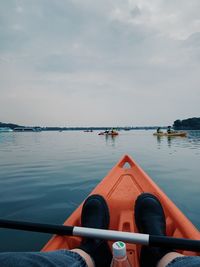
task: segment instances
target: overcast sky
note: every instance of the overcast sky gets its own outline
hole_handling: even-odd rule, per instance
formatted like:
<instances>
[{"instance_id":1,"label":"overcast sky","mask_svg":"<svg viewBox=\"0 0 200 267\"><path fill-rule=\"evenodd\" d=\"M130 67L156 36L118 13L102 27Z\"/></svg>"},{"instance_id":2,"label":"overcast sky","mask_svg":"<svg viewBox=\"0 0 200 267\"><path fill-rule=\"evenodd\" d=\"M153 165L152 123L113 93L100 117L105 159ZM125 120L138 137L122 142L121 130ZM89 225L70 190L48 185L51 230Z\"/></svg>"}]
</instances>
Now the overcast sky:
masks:
<instances>
[{"instance_id":1,"label":"overcast sky","mask_svg":"<svg viewBox=\"0 0 200 267\"><path fill-rule=\"evenodd\" d=\"M172 124L174 120L192 117L200 117L200 0L194 0L28 0L0 0L0 122L12 122L25 125L58 126L92 126L115 125L122 126L163 125Z\"/></svg>"}]
</instances>

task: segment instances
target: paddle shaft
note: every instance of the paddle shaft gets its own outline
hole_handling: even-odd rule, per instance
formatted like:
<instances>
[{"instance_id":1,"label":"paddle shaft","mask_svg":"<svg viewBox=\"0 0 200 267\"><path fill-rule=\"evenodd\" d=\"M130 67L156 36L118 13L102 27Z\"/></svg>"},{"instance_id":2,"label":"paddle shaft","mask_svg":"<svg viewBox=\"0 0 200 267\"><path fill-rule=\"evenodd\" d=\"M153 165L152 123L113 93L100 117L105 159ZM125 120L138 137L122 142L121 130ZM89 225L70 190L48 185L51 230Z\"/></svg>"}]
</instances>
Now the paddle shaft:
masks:
<instances>
[{"instance_id":1,"label":"paddle shaft","mask_svg":"<svg viewBox=\"0 0 200 267\"><path fill-rule=\"evenodd\" d=\"M72 226L56 225L46 224L27 222L20 221L6 220L0 219L0 227L5 228L37 232L53 234L71 236L77 236L95 238L117 241L120 240L125 242L150 246L164 247L183 250L196 251L200 251L200 240L193 240L180 238L176 238L163 236L159 236L144 234L125 232L119 231L98 229Z\"/></svg>"}]
</instances>

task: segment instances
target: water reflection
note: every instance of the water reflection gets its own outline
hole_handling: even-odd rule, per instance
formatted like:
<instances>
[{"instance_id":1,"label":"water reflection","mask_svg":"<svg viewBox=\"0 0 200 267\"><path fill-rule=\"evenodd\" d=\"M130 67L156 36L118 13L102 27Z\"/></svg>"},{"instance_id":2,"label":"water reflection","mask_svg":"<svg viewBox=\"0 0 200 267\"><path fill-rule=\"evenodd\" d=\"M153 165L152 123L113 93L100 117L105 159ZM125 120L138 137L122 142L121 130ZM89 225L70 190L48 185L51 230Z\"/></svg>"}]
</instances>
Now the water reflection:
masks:
<instances>
[{"instance_id":1,"label":"water reflection","mask_svg":"<svg viewBox=\"0 0 200 267\"><path fill-rule=\"evenodd\" d=\"M54 132L28 133L0 133L0 206L1 216L8 219L23 220L29 220L53 223L61 223L81 202L119 159L125 154L131 155L152 178L191 220L200 229L200 220L199 191L200 186L199 171L200 137L200 131L188 131L188 137L184 138L178 137L153 137L153 131L135 131L123 132L118 136L111 136L92 134L85 135L81 132L67 131L62 133ZM21 242L12 231L8 233L3 230L1 236L0 251L11 250L37 250L48 238L41 240L39 235L31 234ZM12 244L8 241L12 239Z\"/></svg>"},{"instance_id":2,"label":"water reflection","mask_svg":"<svg viewBox=\"0 0 200 267\"><path fill-rule=\"evenodd\" d=\"M161 136L157 136L156 135L158 144L162 143L161 142Z\"/></svg>"},{"instance_id":3,"label":"water reflection","mask_svg":"<svg viewBox=\"0 0 200 267\"><path fill-rule=\"evenodd\" d=\"M187 133L187 137L175 136L156 136L157 143L159 150L163 144L164 145L167 140L167 143L168 147L172 147L172 146L185 148L196 149L197 151L196 153L200 152L199 150L200 148L200 131L188 131Z\"/></svg>"},{"instance_id":4,"label":"water reflection","mask_svg":"<svg viewBox=\"0 0 200 267\"><path fill-rule=\"evenodd\" d=\"M14 136L13 132L4 132L0 133L0 141L1 143L10 142L12 141Z\"/></svg>"},{"instance_id":5,"label":"water reflection","mask_svg":"<svg viewBox=\"0 0 200 267\"><path fill-rule=\"evenodd\" d=\"M116 145L116 138L119 136L115 135L105 135L106 146L107 145L111 146L110 145L113 147L117 146Z\"/></svg>"},{"instance_id":6,"label":"water reflection","mask_svg":"<svg viewBox=\"0 0 200 267\"><path fill-rule=\"evenodd\" d=\"M158 145L160 147L162 142L166 142L164 141L167 140L167 143L170 148L172 144L172 141L173 137L169 136L156 136Z\"/></svg>"},{"instance_id":7,"label":"water reflection","mask_svg":"<svg viewBox=\"0 0 200 267\"><path fill-rule=\"evenodd\" d=\"M188 140L190 144L195 145L199 147L200 145L200 131L189 131L188 134Z\"/></svg>"},{"instance_id":8,"label":"water reflection","mask_svg":"<svg viewBox=\"0 0 200 267\"><path fill-rule=\"evenodd\" d=\"M170 148L172 144L172 142L174 139L176 144L176 139L184 138L186 137L174 136L156 136L157 140L157 142L160 146L161 143L166 141L167 139L167 143Z\"/></svg>"},{"instance_id":9,"label":"water reflection","mask_svg":"<svg viewBox=\"0 0 200 267\"><path fill-rule=\"evenodd\" d=\"M169 137L168 135L167 140L168 146L171 147L172 141L172 137Z\"/></svg>"}]
</instances>

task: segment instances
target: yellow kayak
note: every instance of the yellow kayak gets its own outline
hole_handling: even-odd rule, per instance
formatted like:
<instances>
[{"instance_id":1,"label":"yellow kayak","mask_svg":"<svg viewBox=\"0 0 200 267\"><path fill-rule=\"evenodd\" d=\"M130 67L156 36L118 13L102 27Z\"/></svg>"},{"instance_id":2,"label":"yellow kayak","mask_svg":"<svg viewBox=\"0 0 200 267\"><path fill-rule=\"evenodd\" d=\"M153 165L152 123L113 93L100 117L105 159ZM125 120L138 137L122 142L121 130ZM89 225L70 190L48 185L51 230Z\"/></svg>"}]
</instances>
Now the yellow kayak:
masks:
<instances>
[{"instance_id":1,"label":"yellow kayak","mask_svg":"<svg viewBox=\"0 0 200 267\"><path fill-rule=\"evenodd\" d=\"M173 136L171 137L175 136L186 137L187 135L187 133L185 132L178 132L166 133L160 132L162 133L153 133L154 136L168 136L170 137Z\"/></svg>"}]
</instances>

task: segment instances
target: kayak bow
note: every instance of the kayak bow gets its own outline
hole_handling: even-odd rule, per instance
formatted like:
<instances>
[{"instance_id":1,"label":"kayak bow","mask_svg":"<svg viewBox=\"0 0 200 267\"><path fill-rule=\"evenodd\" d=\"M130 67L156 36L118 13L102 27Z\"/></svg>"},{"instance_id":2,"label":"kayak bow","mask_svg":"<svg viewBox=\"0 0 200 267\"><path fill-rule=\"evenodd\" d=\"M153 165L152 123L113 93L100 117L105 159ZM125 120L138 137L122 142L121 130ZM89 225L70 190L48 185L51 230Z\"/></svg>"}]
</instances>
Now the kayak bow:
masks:
<instances>
[{"instance_id":1,"label":"kayak bow","mask_svg":"<svg viewBox=\"0 0 200 267\"><path fill-rule=\"evenodd\" d=\"M167 235L177 238L188 238L196 240L200 240L200 233L195 227L165 194L137 164L126 154L107 175L90 194L100 194L106 199L110 212L110 230L117 230L119 231L136 233L138 232L134 220L134 209L133 207L136 199L142 192L148 192L157 196L161 202L165 212L167 228ZM71 249L79 246L81 238L73 236L62 236L54 235L41 251L48 251L60 249ZM139 254L141 246L139 245L127 243L127 248L128 256L132 266L139 267ZM64 225L71 226L80 226L81 211L83 203L82 203L65 222ZM179 251L186 255L199 255L199 253L180 250ZM113 242L109 241L110 248Z\"/></svg>"}]
</instances>

